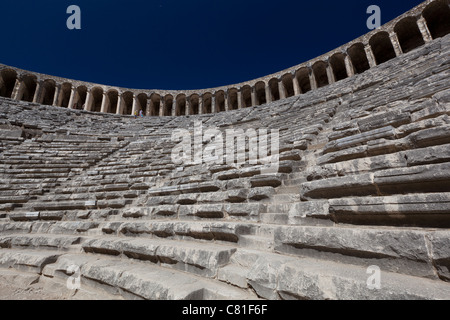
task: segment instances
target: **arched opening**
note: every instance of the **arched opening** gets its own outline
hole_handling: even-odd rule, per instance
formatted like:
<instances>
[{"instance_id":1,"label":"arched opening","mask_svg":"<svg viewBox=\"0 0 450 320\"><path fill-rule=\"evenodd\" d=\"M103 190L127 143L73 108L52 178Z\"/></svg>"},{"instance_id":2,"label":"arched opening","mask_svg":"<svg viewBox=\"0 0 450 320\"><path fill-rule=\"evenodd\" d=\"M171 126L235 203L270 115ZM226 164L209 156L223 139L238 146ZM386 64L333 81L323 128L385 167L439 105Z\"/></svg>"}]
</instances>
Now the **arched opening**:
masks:
<instances>
[{"instance_id":1,"label":"arched opening","mask_svg":"<svg viewBox=\"0 0 450 320\"><path fill-rule=\"evenodd\" d=\"M216 101L215 99L216 105L216 112L224 112L225 110L225 95L224 91L219 91L215 93Z\"/></svg>"},{"instance_id":2,"label":"arched opening","mask_svg":"<svg viewBox=\"0 0 450 320\"><path fill-rule=\"evenodd\" d=\"M356 43L349 48L347 49L347 53L353 66L355 73L359 74L365 72L366 70L370 69L370 65L365 51L364 45L361 43Z\"/></svg>"},{"instance_id":3,"label":"arched opening","mask_svg":"<svg viewBox=\"0 0 450 320\"><path fill-rule=\"evenodd\" d=\"M107 101L105 113L116 113L116 111L118 100L118 91L114 90L111 90L107 92Z\"/></svg>"},{"instance_id":4,"label":"arched opening","mask_svg":"<svg viewBox=\"0 0 450 320\"><path fill-rule=\"evenodd\" d=\"M323 61L317 61L312 67L314 75L316 80L317 88L320 88L328 85L329 84L327 72L327 64Z\"/></svg>"},{"instance_id":5,"label":"arched opening","mask_svg":"<svg viewBox=\"0 0 450 320\"><path fill-rule=\"evenodd\" d=\"M22 101L32 102L34 97L37 85L37 80L36 76L32 75L24 75L22 79L23 83L23 87L22 91L19 95L18 100L24 100Z\"/></svg>"},{"instance_id":6,"label":"arched opening","mask_svg":"<svg viewBox=\"0 0 450 320\"><path fill-rule=\"evenodd\" d=\"M202 113L204 114L208 114L212 113L212 94L210 93L206 93L202 95L203 107Z\"/></svg>"},{"instance_id":7,"label":"arched opening","mask_svg":"<svg viewBox=\"0 0 450 320\"><path fill-rule=\"evenodd\" d=\"M101 108L103 99L103 89L99 87L94 87L91 91L91 107L90 111L97 112L101 112Z\"/></svg>"},{"instance_id":8,"label":"arched opening","mask_svg":"<svg viewBox=\"0 0 450 320\"><path fill-rule=\"evenodd\" d=\"M77 88L76 93L73 104L74 104L73 109L83 110L85 107L86 100L87 96L87 87L83 86L81 86Z\"/></svg>"},{"instance_id":9,"label":"arched opening","mask_svg":"<svg viewBox=\"0 0 450 320\"><path fill-rule=\"evenodd\" d=\"M70 99L72 88L72 87L71 83L66 83L68 82L61 84L61 90L58 99L57 105L64 108L68 108L69 106Z\"/></svg>"},{"instance_id":10,"label":"arched opening","mask_svg":"<svg viewBox=\"0 0 450 320\"><path fill-rule=\"evenodd\" d=\"M17 72L11 69L3 69L0 74L0 96L8 98L12 98L12 94L14 89L17 77Z\"/></svg>"},{"instance_id":11,"label":"arched opening","mask_svg":"<svg viewBox=\"0 0 450 320\"><path fill-rule=\"evenodd\" d=\"M159 116L160 114L161 96L155 93L150 96L150 108L149 106L150 111L149 115L152 116Z\"/></svg>"},{"instance_id":12,"label":"arched opening","mask_svg":"<svg viewBox=\"0 0 450 320\"><path fill-rule=\"evenodd\" d=\"M183 94L181 94L177 96L176 101L176 116L186 115L186 96Z\"/></svg>"},{"instance_id":13,"label":"arched opening","mask_svg":"<svg viewBox=\"0 0 450 320\"><path fill-rule=\"evenodd\" d=\"M139 115L139 111L142 110L143 114L143 115L147 115L147 106L148 96L144 93L141 93L136 96L137 109Z\"/></svg>"},{"instance_id":14,"label":"arched opening","mask_svg":"<svg viewBox=\"0 0 450 320\"><path fill-rule=\"evenodd\" d=\"M132 92L128 91L127 91L122 94L122 102L123 104L122 115L132 115L133 109L132 111L133 105L133 101L134 95Z\"/></svg>"},{"instance_id":15,"label":"arched opening","mask_svg":"<svg viewBox=\"0 0 450 320\"><path fill-rule=\"evenodd\" d=\"M377 65L379 65L392 59L396 57L396 54L388 33L386 32L380 32L371 37L369 43L373 52Z\"/></svg>"},{"instance_id":16,"label":"arched opening","mask_svg":"<svg viewBox=\"0 0 450 320\"><path fill-rule=\"evenodd\" d=\"M242 98L242 107L245 108L252 107L252 100L251 96L252 92L252 88L248 85L245 86L241 88Z\"/></svg>"},{"instance_id":17,"label":"arched opening","mask_svg":"<svg viewBox=\"0 0 450 320\"><path fill-rule=\"evenodd\" d=\"M273 78L269 80L268 84L270 93L272 100L272 101L276 101L280 99L279 88L278 83L278 79L274 78Z\"/></svg>"},{"instance_id":18,"label":"arched opening","mask_svg":"<svg viewBox=\"0 0 450 320\"><path fill-rule=\"evenodd\" d=\"M416 21L415 17L407 17L398 22L394 28L394 31L397 35L402 51L406 53L416 48L425 44L423 38Z\"/></svg>"},{"instance_id":19,"label":"arched opening","mask_svg":"<svg viewBox=\"0 0 450 320\"><path fill-rule=\"evenodd\" d=\"M425 18L429 30L433 39L445 36L446 34L450 33L450 8L447 0L443 0L439 1L436 1L430 4L425 8L423 12L423 17Z\"/></svg>"},{"instance_id":20,"label":"arched opening","mask_svg":"<svg viewBox=\"0 0 450 320\"><path fill-rule=\"evenodd\" d=\"M266 86L264 82L262 81L255 83L256 102L257 105L261 105L267 103L266 98Z\"/></svg>"},{"instance_id":21,"label":"arched opening","mask_svg":"<svg viewBox=\"0 0 450 320\"><path fill-rule=\"evenodd\" d=\"M308 68L301 68L296 72L296 76L299 86L300 89L303 94L312 90L311 85Z\"/></svg>"},{"instance_id":22,"label":"arched opening","mask_svg":"<svg viewBox=\"0 0 450 320\"><path fill-rule=\"evenodd\" d=\"M41 94L41 104L48 105L52 105L54 100L55 90L55 88L56 84L54 80L46 80L42 83Z\"/></svg>"},{"instance_id":23,"label":"arched opening","mask_svg":"<svg viewBox=\"0 0 450 320\"><path fill-rule=\"evenodd\" d=\"M228 96L229 110L237 110L239 105L238 102L238 90L234 88L228 90Z\"/></svg>"},{"instance_id":24,"label":"arched opening","mask_svg":"<svg viewBox=\"0 0 450 320\"><path fill-rule=\"evenodd\" d=\"M345 55L342 53L335 53L329 60L329 62L333 71L335 81L339 81L347 78L348 76L345 64Z\"/></svg>"},{"instance_id":25,"label":"arched opening","mask_svg":"<svg viewBox=\"0 0 450 320\"><path fill-rule=\"evenodd\" d=\"M172 116L172 111L173 101L174 99L172 95L166 95L164 98L164 105L163 112L163 116Z\"/></svg>"},{"instance_id":26,"label":"arched opening","mask_svg":"<svg viewBox=\"0 0 450 320\"><path fill-rule=\"evenodd\" d=\"M293 78L292 74L288 73L288 74L283 75L282 79L281 77L282 84L284 88L286 95L286 97L291 97L295 95L295 93L293 83Z\"/></svg>"},{"instance_id":27,"label":"arched opening","mask_svg":"<svg viewBox=\"0 0 450 320\"><path fill-rule=\"evenodd\" d=\"M193 115L198 115L199 113L199 101L200 99L198 95L196 94L194 94L189 97L190 107L190 114Z\"/></svg>"}]
</instances>

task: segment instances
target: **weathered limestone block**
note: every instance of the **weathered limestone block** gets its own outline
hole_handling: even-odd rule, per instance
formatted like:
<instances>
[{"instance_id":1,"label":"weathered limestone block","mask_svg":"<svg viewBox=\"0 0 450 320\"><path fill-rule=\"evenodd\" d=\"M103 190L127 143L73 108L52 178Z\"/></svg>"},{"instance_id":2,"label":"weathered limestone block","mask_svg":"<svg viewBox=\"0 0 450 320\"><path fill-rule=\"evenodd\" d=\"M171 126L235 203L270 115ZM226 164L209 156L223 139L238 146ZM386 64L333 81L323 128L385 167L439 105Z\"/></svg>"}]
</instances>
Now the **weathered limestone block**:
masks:
<instances>
[{"instance_id":1,"label":"weathered limestone block","mask_svg":"<svg viewBox=\"0 0 450 320\"><path fill-rule=\"evenodd\" d=\"M31 272L40 273L45 265L49 264L54 263L61 254L56 253L55 251L26 251L18 249L10 249L6 250L0 250L0 266L7 268L14 268L23 271Z\"/></svg>"},{"instance_id":2,"label":"weathered limestone block","mask_svg":"<svg viewBox=\"0 0 450 320\"><path fill-rule=\"evenodd\" d=\"M411 117L409 113L402 110L393 111L385 112L364 118L357 121L359 128L361 132L365 132L384 127L389 126L397 127L405 124L411 122Z\"/></svg>"},{"instance_id":3,"label":"weathered limestone block","mask_svg":"<svg viewBox=\"0 0 450 320\"><path fill-rule=\"evenodd\" d=\"M437 145L450 143L450 126L446 125L448 126L443 126L424 130L414 133L409 136L410 141L417 147L425 147Z\"/></svg>"},{"instance_id":4,"label":"weathered limestone block","mask_svg":"<svg viewBox=\"0 0 450 320\"><path fill-rule=\"evenodd\" d=\"M395 139L396 132L393 126L387 126L382 128L376 129L358 134L348 137L343 138L330 142L325 146L324 150L324 154L337 151L343 150L352 147L354 147L372 140L380 139L382 138Z\"/></svg>"},{"instance_id":5,"label":"weathered limestone block","mask_svg":"<svg viewBox=\"0 0 450 320\"><path fill-rule=\"evenodd\" d=\"M450 281L450 235L448 230L443 231L439 231L431 232L427 235L430 241L432 246L432 250L431 257L435 266L437 271L440 278L446 281Z\"/></svg>"},{"instance_id":6,"label":"weathered limestone block","mask_svg":"<svg viewBox=\"0 0 450 320\"><path fill-rule=\"evenodd\" d=\"M257 187L267 187L267 186L275 188L281 185L282 183L281 175L279 174L275 174L277 175L264 175L256 176L252 177L250 181L251 183L252 188Z\"/></svg>"},{"instance_id":7,"label":"weathered limestone block","mask_svg":"<svg viewBox=\"0 0 450 320\"><path fill-rule=\"evenodd\" d=\"M352 195L358 196L375 195L377 194L377 190L373 183L374 174L370 173L363 174L352 176L341 177L315 181L302 183L300 190L302 199L317 198L334 198Z\"/></svg>"}]
</instances>

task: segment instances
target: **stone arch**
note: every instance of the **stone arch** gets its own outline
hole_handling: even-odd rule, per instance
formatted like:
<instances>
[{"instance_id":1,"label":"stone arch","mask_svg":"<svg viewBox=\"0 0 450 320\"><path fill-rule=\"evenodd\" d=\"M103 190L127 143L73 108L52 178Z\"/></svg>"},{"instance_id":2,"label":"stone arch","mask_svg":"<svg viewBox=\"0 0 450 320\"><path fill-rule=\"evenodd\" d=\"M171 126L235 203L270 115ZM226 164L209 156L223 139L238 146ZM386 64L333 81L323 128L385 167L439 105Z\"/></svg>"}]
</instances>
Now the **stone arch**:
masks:
<instances>
[{"instance_id":1,"label":"stone arch","mask_svg":"<svg viewBox=\"0 0 450 320\"><path fill-rule=\"evenodd\" d=\"M394 31L397 35L402 51L406 53L416 48L425 44L425 42L420 31L419 27L418 27L416 18L412 17L406 17L398 22L394 27Z\"/></svg>"},{"instance_id":2,"label":"stone arch","mask_svg":"<svg viewBox=\"0 0 450 320\"><path fill-rule=\"evenodd\" d=\"M169 94L164 96L163 117L164 116L172 116L172 111L173 101L174 99L172 95Z\"/></svg>"},{"instance_id":3,"label":"stone arch","mask_svg":"<svg viewBox=\"0 0 450 320\"><path fill-rule=\"evenodd\" d=\"M329 64L330 64L334 75L335 81L339 81L347 78L348 76L345 64L345 54L340 52L338 52L331 56L329 60Z\"/></svg>"},{"instance_id":4,"label":"stone arch","mask_svg":"<svg viewBox=\"0 0 450 320\"><path fill-rule=\"evenodd\" d=\"M103 94L104 92L102 88L100 87L95 87L91 89L91 106L89 110L95 112L101 112L101 108L103 99Z\"/></svg>"},{"instance_id":5,"label":"stone arch","mask_svg":"<svg viewBox=\"0 0 450 320\"><path fill-rule=\"evenodd\" d=\"M246 85L241 88L242 106L244 108L252 107L252 97L251 99L252 92L252 88L248 85Z\"/></svg>"},{"instance_id":6,"label":"stone arch","mask_svg":"<svg viewBox=\"0 0 450 320\"><path fill-rule=\"evenodd\" d=\"M1 71L0 76L0 96L8 98L12 98L12 93L13 93L17 78L17 73L16 71L12 69L6 68Z\"/></svg>"},{"instance_id":7,"label":"stone arch","mask_svg":"<svg viewBox=\"0 0 450 320\"><path fill-rule=\"evenodd\" d=\"M34 75L30 74L26 74L20 79L22 79L22 83L23 83L19 92L18 95L17 99L29 102L32 102L34 98L35 93L37 86L37 77Z\"/></svg>"},{"instance_id":8,"label":"stone arch","mask_svg":"<svg viewBox=\"0 0 450 320\"><path fill-rule=\"evenodd\" d=\"M177 116L186 115L186 95L184 94L179 94L176 98L176 108L175 115Z\"/></svg>"},{"instance_id":9,"label":"stone arch","mask_svg":"<svg viewBox=\"0 0 450 320\"><path fill-rule=\"evenodd\" d=\"M448 0L439 0L431 3L425 8L422 14L426 21L429 30L433 39L445 36L446 34L450 33L450 9Z\"/></svg>"},{"instance_id":10,"label":"stone arch","mask_svg":"<svg viewBox=\"0 0 450 320\"><path fill-rule=\"evenodd\" d=\"M212 94L208 92L202 95L202 102L203 108L202 112L203 114L207 114L212 113Z\"/></svg>"},{"instance_id":11,"label":"stone arch","mask_svg":"<svg viewBox=\"0 0 450 320\"><path fill-rule=\"evenodd\" d=\"M80 86L78 88L77 86L74 102L74 104L73 108L76 109L80 110L84 109L86 101L87 96L87 92L88 90L86 86Z\"/></svg>"},{"instance_id":12,"label":"stone arch","mask_svg":"<svg viewBox=\"0 0 450 320\"><path fill-rule=\"evenodd\" d=\"M113 89L112 89L108 91L106 95L107 97L107 101L105 111L107 113L116 113L117 103L118 105L119 94L117 90Z\"/></svg>"},{"instance_id":13,"label":"stone arch","mask_svg":"<svg viewBox=\"0 0 450 320\"><path fill-rule=\"evenodd\" d=\"M133 111L133 103L134 95L131 91L127 91L122 94L122 101L123 105L122 110L122 115L132 115Z\"/></svg>"},{"instance_id":14,"label":"stone arch","mask_svg":"<svg viewBox=\"0 0 450 320\"><path fill-rule=\"evenodd\" d=\"M216 101L215 99L216 105L216 112L222 112L226 111L225 108L225 99L226 101L225 92L222 90L219 91L215 93Z\"/></svg>"},{"instance_id":15,"label":"stone arch","mask_svg":"<svg viewBox=\"0 0 450 320\"><path fill-rule=\"evenodd\" d=\"M154 93L150 95L150 100L149 115L152 116L159 116L160 114L161 98L159 94L155 93Z\"/></svg>"},{"instance_id":16,"label":"stone arch","mask_svg":"<svg viewBox=\"0 0 450 320\"><path fill-rule=\"evenodd\" d=\"M189 98L190 106L190 110L189 110L191 115L197 115L199 114L200 98L198 94L192 94Z\"/></svg>"},{"instance_id":17,"label":"stone arch","mask_svg":"<svg viewBox=\"0 0 450 320\"><path fill-rule=\"evenodd\" d=\"M229 110L236 110L239 108L238 95L238 91L236 88L232 88L228 90L228 96Z\"/></svg>"},{"instance_id":18,"label":"stone arch","mask_svg":"<svg viewBox=\"0 0 450 320\"><path fill-rule=\"evenodd\" d=\"M316 80L317 88L320 88L325 86L329 84L328 76L327 71L327 63L323 61L317 61L317 62L313 64L312 69Z\"/></svg>"},{"instance_id":19,"label":"stone arch","mask_svg":"<svg viewBox=\"0 0 450 320\"><path fill-rule=\"evenodd\" d=\"M396 57L396 54L390 38L388 32L383 31L376 34L370 38L369 43L372 49L377 65L379 65L392 59Z\"/></svg>"},{"instance_id":20,"label":"stone arch","mask_svg":"<svg viewBox=\"0 0 450 320\"><path fill-rule=\"evenodd\" d=\"M139 111L142 110L143 114L143 115L147 115L147 106L148 98L147 94L143 93L141 93L136 96L136 101L137 105L136 105L138 113L139 115Z\"/></svg>"},{"instance_id":21,"label":"stone arch","mask_svg":"<svg viewBox=\"0 0 450 320\"><path fill-rule=\"evenodd\" d=\"M305 67L303 67L296 71L295 76L297 79L299 86L300 89L303 94L312 90L311 85L309 74L309 69Z\"/></svg>"},{"instance_id":22,"label":"stone arch","mask_svg":"<svg viewBox=\"0 0 450 320\"><path fill-rule=\"evenodd\" d=\"M286 73L288 74L283 75L281 79L286 95L286 97L291 97L295 95L293 80L293 75L290 73Z\"/></svg>"},{"instance_id":23,"label":"stone arch","mask_svg":"<svg viewBox=\"0 0 450 320\"><path fill-rule=\"evenodd\" d=\"M256 102L256 104L259 105L265 104L267 103L266 98L266 85L264 81L260 81L255 84Z\"/></svg>"},{"instance_id":24,"label":"stone arch","mask_svg":"<svg viewBox=\"0 0 450 320\"><path fill-rule=\"evenodd\" d=\"M48 79L42 82L41 92L41 96L38 102L45 105L53 105L54 98L56 87L56 83L53 79Z\"/></svg>"},{"instance_id":25,"label":"stone arch","mask_svg":"<svg viewBox=\"0 0 450 320\"><path fill-rule=\"evenodd\" d=\"M364 45L361 43L356 43L347 49L347 53L353 66L355 73L359 74L365 72L365 71L370 69L370 66L369 61L366 54Z\"/></svg>"},{"instance_id":26,"label":"stone arch","mask_svg":"<svg viewBox=\"0 0 450 320\"><path fill-rule=\"evenodd\" d=\"M278 83L278 79L277 78L273 78L269 80L268 84L270 93L273 102L274 101L280 100L280 96Z\"/></svg>"},{"instance_id":27,"label":"stone arch","mask_svg":"<svg viewBox=\"0 0 450 320\"><path fill-rule=\"evenodd\" d=\"M61 85L61 90L58 98L57 105L58 106L65 108L68 108L69 106L70 98L72 90L72 84L68 82L66 82Z\"/></svg>"}]
</instances>

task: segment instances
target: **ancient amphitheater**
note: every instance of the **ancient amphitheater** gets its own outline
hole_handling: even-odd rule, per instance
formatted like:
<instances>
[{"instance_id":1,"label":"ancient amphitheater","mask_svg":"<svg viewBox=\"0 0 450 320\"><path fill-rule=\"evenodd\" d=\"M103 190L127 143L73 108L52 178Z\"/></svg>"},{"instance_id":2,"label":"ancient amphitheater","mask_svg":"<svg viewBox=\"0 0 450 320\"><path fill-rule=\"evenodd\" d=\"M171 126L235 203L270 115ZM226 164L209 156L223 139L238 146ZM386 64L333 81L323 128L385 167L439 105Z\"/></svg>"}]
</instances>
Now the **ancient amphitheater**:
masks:
<instances>
[{"instance_id":1,"label":"ancient amphitheater","mask_svg":"<svg viewBox=\"0 0 450 320\"><path fill-rule=\"evenodd\" d=\"M0 299L270 299L450 299L450 1L428 0L387 24L327 54L282 72L236 85L193 91L133 90L54 77L0 65ZM193 161L181 165L173 161L173 151L179 142L172 138L178 128L195 137L198 123L222 133L269 129L279 133L279 148L255 162L251 161L252 141L246 142L246 161L223 162ZM198 156L218 140L206 137L193 153ZM268 159L277 159L277 172L264 173ZM135 119L133 113L142 109L146 116Z\"/></svg>"}]
</instances>

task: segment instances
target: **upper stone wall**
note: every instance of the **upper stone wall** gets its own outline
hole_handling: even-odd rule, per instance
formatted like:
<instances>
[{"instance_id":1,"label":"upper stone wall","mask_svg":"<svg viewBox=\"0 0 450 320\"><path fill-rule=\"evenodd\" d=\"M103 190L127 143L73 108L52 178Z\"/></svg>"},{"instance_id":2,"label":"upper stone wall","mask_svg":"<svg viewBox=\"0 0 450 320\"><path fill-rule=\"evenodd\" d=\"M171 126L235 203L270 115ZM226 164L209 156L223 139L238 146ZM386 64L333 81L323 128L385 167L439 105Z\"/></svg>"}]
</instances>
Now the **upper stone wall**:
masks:
<instances>
[{"instance_id":1,"label":"upper stone wall","mask_svg":"<svg viewBox=\"0 0 450 320\"><path fill-rule=\"evenodd\" d=\"M123 88L61 78L27 71L0 64L0 96L42 104L89 111L130 115L142 110L146 116L173 116L206 114L245 108L264 104L303 94L354 76L423 45L450 32L450 7L449 0L428 0L381 27L319 57L285 70L267 76L237 84L200 90L142 90Z\"/></svg>"}]
</instances>

